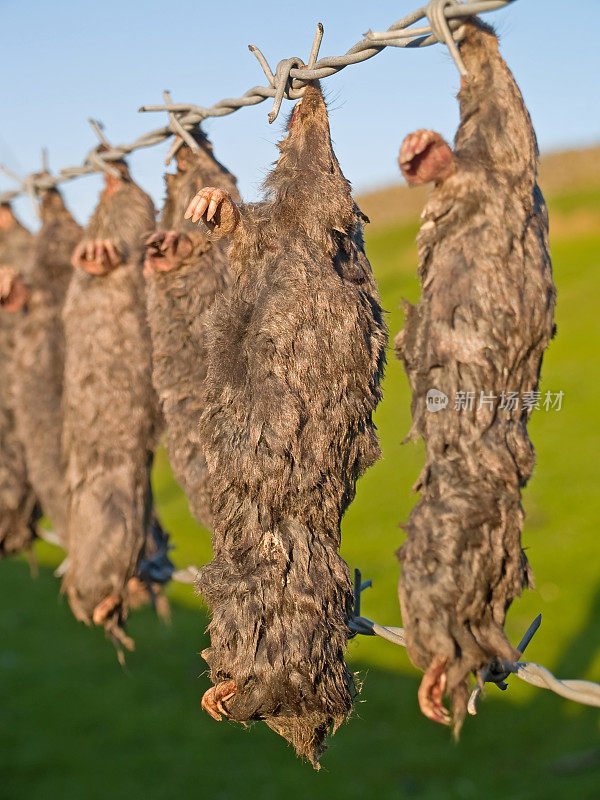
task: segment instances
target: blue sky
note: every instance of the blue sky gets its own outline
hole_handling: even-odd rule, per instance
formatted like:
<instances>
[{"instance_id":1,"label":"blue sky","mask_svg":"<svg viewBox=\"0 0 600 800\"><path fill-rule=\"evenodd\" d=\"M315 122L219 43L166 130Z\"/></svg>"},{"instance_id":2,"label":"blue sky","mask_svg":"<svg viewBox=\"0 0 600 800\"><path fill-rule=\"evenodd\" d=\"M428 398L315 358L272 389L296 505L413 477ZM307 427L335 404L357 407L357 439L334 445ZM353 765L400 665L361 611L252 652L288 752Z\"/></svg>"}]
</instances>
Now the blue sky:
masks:
<instances>
[{"instance_id":1,"label":"blue sky","mask_svg":"<svg viewBox=\"0 0 600 800\"><path fill-rule=\"evenodd\" d=\"M21 174L39 169L41 146L49 148L52 169L79 164L96 140L86 120L91 116L104 121L109 139L119 144L165 123L165 115L137 113L139 105L161 102L162 89L170 89L174 100L209 105L226 96L237 96L266 79L246 45L258 44L274 68L280 59L297 54L306 60L318 20L326 25L321 55L343 54L367 29L382 30L417 7L419 0L369 3L264 0L260 3L138 0L55 0L0 0L0 57L2 61L0 147L0 161ZM404 135L417 127L433 127L451 139L458 120L455 96L459 83L458 72L443 45L417 50L390 48L369 61L347 69L323 82L330 106L332 134L342 169L358 191L397 181L396 156ZM567 6L558 0L517 0L509 7L485 16L500 33L502 50L521 87L536 127L542 151L600 143L600 107L598 85L600 70L600 0L578 0L576 17L567 18ZM238 177L244 199L256 199L261 181L277 154L274 145L281 135L284 115L271 126L267 121L270 101L204 124L219 157ZM132 155L131 166L135 178L153 197L158 208L162 204L165 144ZM84 177L64 185L68 203L78 219L84 223L95 205L100 177ZM29 201L21 200L16 207L26 223L35 224ZM11 182L0 175L0 187L9 189ZM284 100L284 112L292 105Z\"/></svg>"}]
</instances>

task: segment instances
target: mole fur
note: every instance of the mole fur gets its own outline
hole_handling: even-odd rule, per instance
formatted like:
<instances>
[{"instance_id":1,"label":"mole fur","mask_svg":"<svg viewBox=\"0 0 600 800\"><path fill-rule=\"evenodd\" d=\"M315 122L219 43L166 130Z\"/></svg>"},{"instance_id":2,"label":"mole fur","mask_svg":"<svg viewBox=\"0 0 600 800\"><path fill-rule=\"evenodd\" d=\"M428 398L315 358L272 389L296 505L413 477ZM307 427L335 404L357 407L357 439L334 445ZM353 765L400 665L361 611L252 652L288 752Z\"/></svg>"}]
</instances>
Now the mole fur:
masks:
<instances>
[{"instance_id":1,"label":"mole fur","mask_svg":"<svg viewBox=\"0 0 600 800\"><path fill-rule=\"evenodd\" d=\"M214 684L233 681L237 692L226 704L229 717L237 721L261 720L292 743L298 753L316 766L328 735L350 714L357 689L344 659L353 601L349 570L339 554L341 517L354 497L357 478L381 456L372 415L380 399L387 335L376 283L364 250L361 215L332 149L327 111L319 86L310 84L293 112L276 166L265 180L265 201L241 206L229 253L234 280L231 291L218 296L207 316L208 356L205 401L197 436L207 460L213 512L213 561L202 569L197 585L211 608L210 647L203 652ZM223 218L217 211L214 235L219 236Z\"/></svg>"},{"instance_id":2,"label":"mole fur","mask_svg":"<svg viewBox=\"0 0 600 800\"><path fill-rule=\"evenodd\" d=\"M185 209L198 190L207 185L227 189L235 200L239 200L235 177L214 157L211 143L198 126L191 132L199 147L197 152L184 143L177 153L177 172L165 175L167 194L157 233L151 238L159 244L164 241L163 233L172 232L178 235L178 242L168 270L160 266L169 260L169 251L151 271L148 280L148 313L153 343L153 381L159 396L166 425L168 455L175 477L185 491L192 512L200 523L211 527L210 503L206 482L208 477L204 455L193 435L202 409L202 388L206 375L206 335L204 331L204 317L217 295L225 291L231 282L225 244L221 241L213 241L192 222L184 219ZM149 249L149 255L161 256L161 251Z\"/></svg>"},{"instance_id":3,"label":"mole fur","mask_svg":"<svg viewBox=\"0 0 600 800\"><path fill-rule=\"evenodd\" d=\"M18 434L24 448L28 475L42 509L49 518L59 539L66 543L66 499L61 453L62 421L62 404L65 350L62 311L73 270L70 262L72 251L81 237L82 231L65 206L61 195L55 188L42 192L40 199L41 228L34 238L32 262L27 279L28 294L27 309L16 345L16 359L19 366L15 382L15 414Z\"/></svg>"},{"instance_id":4,"label":"mole fur","mask_svg":"<svg viewBox=\"0 0 600 800\"><path fill-rule=\"evenodd\" d=\"M445 664L445 691L451 702L454 729L457 734L466 711L469 673L477 674L495 658L519 658L504 634L505 615L511 603L532 579L521 541L523 518L521 491L532 474L535 454L526 430L531 410L501 402L511 392L522 394L538 390L542 356L554 332L555 291L549 254L547 209L537 183L538 148L531 121L514 78L499 53L497 40L491 28L473 20L465 25L460 52L469 74L460 91L460 123L446 172L436 183L422 215L424 222L417 239L422 296L417 306L406 305L406 323L395 344L412 386L412 439L424 438L427 461L415 486L421 494L407 525L407 539L399 551L402 568L399 592L409 655L416 666L428 671L434 662ZM447 407L433 413L426 408L428 390L435 389L449 397ZM475 398L471 408L455 409L456 392L471 392ZM480 403L481 393L498 397L494 404ZM414 162L417 173L427 157L427 150Z\"/></svg>"},{"instance_id":5,"label":"mole fur","mask_svg":"<svg viewBox=\"0 0 600 800\"><path fill-rule=\"evenodd\" d=\"M19 370L18 365L15 361L15 347L23 320L23 313L6 310L15 280L19 277L25 279L31 256L33 236L15 217L9 204L0 204L0 271L4 277L0 283L6 283L7 293L0 292L0 558L17 553L30 547L35 537L35 524L40 515L35 496L28 478L24 451L17 433L14 411L15 403L15 377Z\"/></svg>"},{"instance_id":6,"label":"mole fur","mask_svg":"<svg viewBox=\"0 0 600 800\"><path fill-rule=\"evenodd\" d=\"M144 240L155 227L153 202L132 180L124 162L113 162L121 177L106 176L106 187L84 235L87 241L108 241L120 255L120 263L101 274L91 274L80 267L74 270L63 313L66 347L64 397L63 455L68 496L67 539L69 559L63 587L76 618L103 624L114 642L134 646L121 630L128 613L128 583L136 574L137 564L144 551L146 535L150 528L150 472L153 452L160 429L158 401L152 385L151 339L147 320L143 271Z\"/></svg>"}]
</instances>

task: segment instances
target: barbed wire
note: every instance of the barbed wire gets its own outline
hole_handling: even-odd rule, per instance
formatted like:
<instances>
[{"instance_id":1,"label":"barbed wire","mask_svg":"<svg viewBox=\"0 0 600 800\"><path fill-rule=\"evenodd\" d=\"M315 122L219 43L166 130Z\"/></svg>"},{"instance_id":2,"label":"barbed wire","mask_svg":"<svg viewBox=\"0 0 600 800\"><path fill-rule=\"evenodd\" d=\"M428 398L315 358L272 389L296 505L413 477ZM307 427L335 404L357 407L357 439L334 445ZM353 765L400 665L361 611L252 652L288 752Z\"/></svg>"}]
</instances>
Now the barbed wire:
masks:
<instances>
[{"instance_id":1,"label":"barbed wire","mask_svg":"<svg viewBox=\"0 0 600 800\"><path fill-rule=\"evenodd\" d=\"M468 702L468 712L472 715L477 715L477 702L483 689L483 684L487 682L495 683L502 691L507 689L506 679L512 674L521 680L534 686L547 689L562 697L584 705L600 707L600 684L582 680L560 680L546 668L534 662L513 662L503 659L498 659L492 663L483 671L481 684L475 685ZM405 631L401 628L382 626L360 615L361 607L360 597L363 591L372 585L371 581L362 581L361 572L356 568L354 583L355 617L348 624L353 635L376 635L400 646L406 647ZM532 622L516 649L522 654L541 625L541 613Z\"/></svg>"},{"instance_id":2,"label":"barbed wire","mask_svg":"<svg viewBox=\"0 0 600 800\"><path fill-rule=\"evenodd\" d=\"M164 557L171 548L166 537L165 547L154 556L144 560L146 563L145 576L138 570L138 577L148 578L148 583L153 582L165 584L171 582L191 585L195 583L199 572L198 568L193 565L177 570L169 558L165 561ZM36 534L39 539L62 550L66 550L65 545L54 530L39 524L36 527ZM65 557L54 571L55 577L63 578L69 563L69 556ZM162 573L159 578L159 572Z\"/></svg>"},{"instance_id":3,"label":"barbed wire","mask_svg":"<svg viewBox=\"0 0 600 800\"><path fill-rule=\"evenodd\" d=\"M343 55L317 59L323 35L323 25L319 23L307 64L299 56L281 60L274 73L259 48L251 44L249 48L259 62L268 80L268 86L255 86L237 98L226 98L207 108L193 104L173 103L168 92L164 93L164 104L139 108L140 112L167 112L169 121L167 125L144 134L129 144L112 145L106 141L97 122L92 121L97 134L101 137L101 145L89 151L81 165L64 168L52 176L46 169L22 178L4 168L3 172L18 184L17 188L0 193L0 203L8 203L20 195L27 194L34 198L41 192L78 177L101 172L111 172L111 162L118 161L135 151L159 144L175 135L175 141L167 158L167 163L184 140L193 149L193 138L187 134L206 118L226 116L242 108L262 103L268 98L274 98L273 107L268 116L270 124L277 118L283 99L295 100L301 97L308 82L323 79L339 72L348 66L369 60L387 47L421 48L441 42L447 45L462 75L467 74L456 45L460 37L461 21L466 17L499 9L510 4L515 0L432 0L427 4L394 23L384 32L369 31ZM429 24L418 27L412 27L425 18Z\"/></svg>"}]
</instances>

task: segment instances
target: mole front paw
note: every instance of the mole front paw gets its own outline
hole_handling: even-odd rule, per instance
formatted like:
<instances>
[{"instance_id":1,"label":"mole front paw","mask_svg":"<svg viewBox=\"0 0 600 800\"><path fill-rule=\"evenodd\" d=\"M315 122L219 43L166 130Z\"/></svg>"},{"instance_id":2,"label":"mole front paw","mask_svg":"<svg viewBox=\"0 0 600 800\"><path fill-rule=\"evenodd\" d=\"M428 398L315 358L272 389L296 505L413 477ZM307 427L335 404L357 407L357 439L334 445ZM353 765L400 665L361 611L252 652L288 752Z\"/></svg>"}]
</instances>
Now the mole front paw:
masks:
<instances>
[{"instance_id":1,"label":"mole front paw","mask_svg":"<svg viewBox=\"0 0 600 800\"><path fill-rule=\"evenodd\" d=\"M204 693L201 703L202 708L212 717L217 721L221 721L222 715L228 718L229 714L223 704L230 699L236 694L237 688L235 682L231 680L223 681L212 687Z\"/></svg>"},{"instance_id":2,"label":"mole front paw","mask_svg":"<svg viewBox=\"0 0 600 800\"><path fill-rule=\"evenodd\" d=\"M0 266L0 302L6 299L10 293L16 276L16 273L9 266Z\"/></svg>"},{"instance_id":3,"label":"mole front paw","mask_svg":"<svg viewBox=\"0 0 600 800\"><path fill-rule=\"evenodd\" d=\"M106 275L122 263L122 257L119 251L118 245L112 241L107 239L103 240L98 239L94 240L84 240L76 247L71 260L73 267L82 269L92 275L101 276Z\"/></svg>"},{"instance_id":4,"label":"mole front paw","mask_svg":"<svg viewBox=\"0 0 600 800\"><path fill-rule=\"evenodd\" d=\"M442 698L446 687L446 669L447 659L442 656L435 656L432 661L423 678L418 691L418 699L421 712L430 720L446 725L450 725L450 717L442 702Z\"/></svg>"},{"instance_id":5,"label":"mole front paw","mask_svg":"<svg viewBox=\"0 0 600 800\"><path fill-rule=\"evenodd\" d=\"M210 230L221 235L232 233L240 222L241 216L239 210L226 190L211 187L207 187L199 191L191 201L185 213L185 219L191 218L192 222L197 222L201 219Z\"/></svg>"},{"instance_id":6,"label":"mole front paw","mask_svg":"<svg viewBox=\"0 0 600 800\"><path fill-rule=\"evenodd\" d=\"M154 272L168 272L181 266L182 262L191 255L193 248L190 238L184 232L170 231L157 231L149 236L145 243L147 249L144 264L144 275L147 279Z\"/></svg>"},{"instance_id":7,"label":"mole front paw","mask_svg":"<svg viewBox=\"0 0 600 800\"><path fill-rule=\"evenodd\" d=\"M25 285L10 267L0 267L0 306L4 311L15 312L22 310L27 303L28 295L28 291Z\"/></svg>"},{"instance_id":8,"label":"mole front paw","mask_svg":"<svg viewBox=\"0 0 600 800\"><path fill-rule=\"evenodd\" d=\"M399 164L402 174L409 184L414 185L424 184L433 181L437 182L443 180L453 172L455 167L453 151L440 134L430 130L418 130L405 138L401 147L399 158Z\"/></svg>"}]
</instances>

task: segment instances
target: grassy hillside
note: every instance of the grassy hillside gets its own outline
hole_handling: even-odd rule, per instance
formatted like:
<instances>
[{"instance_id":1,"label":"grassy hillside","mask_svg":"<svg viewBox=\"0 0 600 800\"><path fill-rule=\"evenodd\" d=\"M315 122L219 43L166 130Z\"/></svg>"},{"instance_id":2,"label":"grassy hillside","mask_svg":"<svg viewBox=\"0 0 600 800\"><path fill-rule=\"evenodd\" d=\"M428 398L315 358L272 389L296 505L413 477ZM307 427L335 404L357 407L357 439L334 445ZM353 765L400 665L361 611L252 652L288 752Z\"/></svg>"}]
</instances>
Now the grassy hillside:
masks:
<instances>
[{"instance_id":1,"label":"grassy hillside","mask_svg":"<svg viewBox=\"0 0 600 800\"><path fill-rule=\"evenodd\" d=\"M165 628L145 609L133 615L129 629L138 644L123 671L102 634L74 622L50 569L61 560L58 550L39 544L40 576L32 581L25 560L0 563L0 799L5 800L87 800L141 797L157 800L228 799L255 795L263 799L337 798L520 799L596 798L600 779L599 710L580 707L511 679L507 693L490 686L477 718L467 720L459 745L453 744L447 731L425 720L417 711L416 694L419 678L402 649L371 637L352 641L349 658L363 680L363 692L353 720L336 733L319 774L297 761L285 743L261 724L249 729L214 722L200 711L200 699L208 684L199 652L206 643L204 607L189 587L172 587L173 625ZM600 328L597 321L598 276L600 268L600 182L551 183L560 168L556 164L549 177L553 259L558 290L558 335L546 356L542 388L565 393L562 411L535 411L530 431L538 453L537 471L525 493L527 516L524 536L538 584L510 612L507 631L515 642L539 610L544 622L527 655L563 676L600 680L600 565L597 526L600 515L600 418ZM409 392L403 370L390 353L383 401L377 415L384 457L361 481L357 498L343 524L343 557L375 582L362 601L364 614L389 624L401 624L395 592L399 569L393 553L404 538L397 524L407 518L414 499L409 490L422 465L422 447L400 444L409 427ZM368 234L368 251L379 281L392 335L402 327L401 297L417 300L415 235L418 226L383 195L362 204L376 222ZM173 532L178 566L210 559L209 535L195 525L161 455L154 476L162 517ZM600 152L583 172L600 174Z\"/></svg>"}]
</instances>

